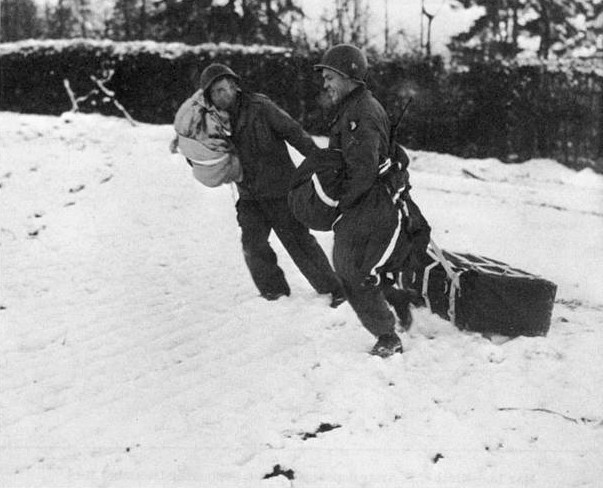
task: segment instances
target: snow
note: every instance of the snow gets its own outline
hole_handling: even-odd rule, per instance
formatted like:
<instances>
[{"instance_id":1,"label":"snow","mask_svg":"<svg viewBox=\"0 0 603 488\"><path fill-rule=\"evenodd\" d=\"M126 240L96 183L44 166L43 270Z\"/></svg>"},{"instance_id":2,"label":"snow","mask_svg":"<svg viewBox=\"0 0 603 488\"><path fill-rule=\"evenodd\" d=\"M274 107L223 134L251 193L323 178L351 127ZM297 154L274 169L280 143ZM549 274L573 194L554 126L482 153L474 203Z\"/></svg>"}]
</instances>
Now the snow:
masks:
<instances>
[{"instance_id":1,"label":"snow","mask_svg":"<svg viewBox=\"0 0 603 488\"><path fill-rule=\"evenodd\" d=\"M22 56L36 51L49 51L62 52L63 50L88 48L106 51L120 57L130 54L143 52L158 55L166 59L175 59L183 56L188 53L193 55L208 54L214 58L218 52L234 52L259 55L264 54L282 54L286 55L291 52L291 48L256 44L249 45L225 43L205 43L192 46L178 42L159 42L148 40L117 42L107 39L73 38L75 39L56 39L48 40L30 39L7 43L0 43L0 55L8 55L17 52Z\"/></svg>"},{"instance_id":2,"label":"snow","mask_svg":"<svg viewBox=\"0 0 603 488\"><path fill-rule=\"evenodd\" d=\"M548 159L507 166L495 160L465 160L447 155L412 151L413 195L432 225L436 242L445 249L482 254L541 275L559 285L549 336L492 341L474 333L462 332L423 309L414 310L412 330L402 335L405 354L384 360L366 354L373 342L347 304L334 311L304 280L276 240L275 247L293 290L292 296L272 303L259 299L243 262L231 187L208 189L196 182L181 159L166 152L173 131L170 126L130 125L123 119L77 114L55 117L2 113L0 120L0 393L0 485L10 487L347 487L600 487L603 474L603 373L600 362L603 340L603 177L586 170L578 174ZM316 233L320 242L330 253L332 234Z\"/></svg>"}]
</instances>

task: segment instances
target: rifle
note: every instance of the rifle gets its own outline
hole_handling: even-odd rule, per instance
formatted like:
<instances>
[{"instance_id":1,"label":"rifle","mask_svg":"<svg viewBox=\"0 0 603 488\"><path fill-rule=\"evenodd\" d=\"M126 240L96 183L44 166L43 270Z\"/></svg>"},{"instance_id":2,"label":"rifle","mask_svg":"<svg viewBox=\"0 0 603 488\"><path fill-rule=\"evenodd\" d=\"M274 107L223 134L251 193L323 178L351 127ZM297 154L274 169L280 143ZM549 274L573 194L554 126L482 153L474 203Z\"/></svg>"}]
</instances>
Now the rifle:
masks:
<instances>
[{"instance_id":1,"label":"rifle","mask_svg":"<svg viewBox=\"0 0 603 488\"><path fill-rule=\"evenodd\" d=\"M421 222L412 214L408 205L410 198L409 192L411 188L409 180L409 175L407 170L410 160L403 147L396 143L395 138L397 132L400 127L403 117L413 98L410 98L403 107L394 123L392 123L390 130L390 142L389 165L381 174L386 187L394 202L399 205L406 218L406 230L411 235L421 228Z\"/></svg>"},{"instance_id":2,"label":"rifle","mask_svg":"<svg viewBox=\"0 0 603 488\"><path fill-rule=\"evenodd\" d=\"M390 156L394 158L397 153L396 140L396 135L401 125L403 117L409 106L412 101L412 96L406 103L402 109L396 121L391 125L390 132L390 140L389 138L390 144Z\"/></svg>"}]
</instances>

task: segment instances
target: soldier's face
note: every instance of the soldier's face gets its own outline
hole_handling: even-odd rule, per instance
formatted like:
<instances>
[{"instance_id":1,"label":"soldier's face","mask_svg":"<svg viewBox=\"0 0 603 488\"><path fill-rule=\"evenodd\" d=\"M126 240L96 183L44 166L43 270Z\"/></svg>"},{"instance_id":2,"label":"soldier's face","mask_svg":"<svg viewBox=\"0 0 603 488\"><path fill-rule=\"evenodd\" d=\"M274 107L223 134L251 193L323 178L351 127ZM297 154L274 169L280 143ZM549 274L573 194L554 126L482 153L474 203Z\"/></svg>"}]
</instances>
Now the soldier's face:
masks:
<instances>
[{"instance_id":1,"label":"soldier's face","mask_svg":"<svg viewBox=\"0 0 603 488\"><path fill-rule=\"evenodd\" d=\"M324 87L330 100L334 104L339 103L346 95L352 91L355 85L350 79L334 71L324 68L322 72Z\"/></svg>"},{"instance_id":2,"label":"soldier's face","mask_svg":"<svg viewBox=\"0 0 603 488\"><path fill-rule=\"evenodd\" d=\"M237 86L235 82L229 78L223 78L213 83L210 88L210 97L212 102L218 109L227 110L233 107L235 103L237 94Z\"/></svg>"}]
</instances>

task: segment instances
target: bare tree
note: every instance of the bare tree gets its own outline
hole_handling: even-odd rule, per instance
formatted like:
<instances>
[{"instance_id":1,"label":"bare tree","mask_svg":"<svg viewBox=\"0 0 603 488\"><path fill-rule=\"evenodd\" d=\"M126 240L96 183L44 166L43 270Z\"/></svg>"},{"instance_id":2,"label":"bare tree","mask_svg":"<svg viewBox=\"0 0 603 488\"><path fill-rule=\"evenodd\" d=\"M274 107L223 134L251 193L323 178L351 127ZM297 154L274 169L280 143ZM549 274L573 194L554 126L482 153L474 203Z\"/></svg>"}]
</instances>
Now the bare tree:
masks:
<instances>
[{"instance_id":1,"label":"bare tree","mask_svg":"<svg viewBox=\"0 0 603 488\"><path fill-rule=\"evenodd\" d=\"M368 28L369 12L363 0L335 0L335 10L333 14L326 13L321 16L321 20L325 26L325 39L329 45L344 43L352 43L361 47L368 45Z\"/></svg>"},{"instance_id":2,"label":"bare tree","mask_svg":"<svg viewBox=\"0 0 603 488\"><path fill-rule=\"evenodd\" d=\"M496 57L514 57L521 49L519 42L519 37L530 38L539 41L537 55L542 58L571 52L574 47L594 44L587 26L586 33L582 25L591 25L603 10L603 0L456 0L457 3L466 8L478 6L483 7L483 13L468 30L454 37L450 46L455 53L462 56L477 56L490 59Z\"/></svg>"},{"instance_id":3,"label":"bare tree","mask_svg":"<svg viewBox=\"0 0 603 488\"><path fill-rule=\"evenodd\" d=\"M445 0L441 0L439 5L436 10L431 7L428 9L425 5L425 0L421 0L421 26L420 37L421 49L425 49L425 53L429 58L431 55L431 45L432 23L444 4ZM425 33L425 23L426 25L426 36Z\"/></svg>"},{"instance_id":4,"label":"bare tree","mask_svg":"<svg viewBox=\"0 0 603 488\"><path fill-rule=\"evenodd\" d=\"M77 25L79 28L79 36L83 38L87 38L90 36L92 29L92 25L91 21L92 13L90 2L90 0L74 0L74 10L76 17L77 21Z\"/></svg>"},{"instance_id":5,"label":"bare tree","mask_svg":"<svg viewBox=\"0 0 603 488\"><path fill-rule=\"evenodd\" d=\"M56 5L48 9L48 26L47 30L49 38L68 38L72 37L77 21L75 13L74 12L72 0L57 0Z\"/></svg>"},{"instance_id":6,"label":"bare tree","mask_svg":"<svg viewBox=\"0 0 603 488\"><path fill-rule=\"evenodd\" d=\"M39 36L40 27L37 15L37 7L33 0L2 0L0 7L0 17L1 21L0 28L0 42L9 42Z\"/></svg>"}]
</instances>

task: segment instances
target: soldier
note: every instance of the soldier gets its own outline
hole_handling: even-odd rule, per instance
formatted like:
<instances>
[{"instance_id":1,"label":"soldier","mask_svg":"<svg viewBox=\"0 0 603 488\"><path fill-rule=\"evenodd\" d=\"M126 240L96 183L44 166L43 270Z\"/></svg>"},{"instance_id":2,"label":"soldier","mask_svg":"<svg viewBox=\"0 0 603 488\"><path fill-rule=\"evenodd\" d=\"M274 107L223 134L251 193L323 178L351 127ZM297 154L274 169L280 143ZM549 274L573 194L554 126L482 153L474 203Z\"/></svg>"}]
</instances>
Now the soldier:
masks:
<instances>
[{"instance_id":1,"label":"soldier","mask_svg":"<svg viewBox=\"0 0 603 488\"><path fill-rule=\"evenodd\" d=\"M318 148L313 140L296 121L263 94L245 92L239 87L240 77L224 64L213 63L204 69L200 77L200 86L208 103L229 114L232 133L227 139L215 141L215 150L233 151L239 158L243 173L242 181L237 182L239 198L236 204L237 219L242 232L242 245L245 260L253 280L263 298L271 301L290 294L290 289L283 272L277 263L277 257L267 240L271 231L275 233L299 269L316 291L321 294L331 294L331 306L336 307L345 300L340 283L321 247L305 226L295 219L288 206L287 198L290 180L295 168L286 146L286 141L306 156Z\"/></svg>"},{"instance_id":2,"label":"soldier","mask_svg":"<svg viewBox=\"0 0 603 488\"><path fill-rule=\"evenodd\" d=\"M336 271L342 282L348 301L358 316L363 326L378 339L371 353L385 358L402 351L401 341L395 330L395 317L389 307L382 287L366 284L366 269L361 265L372 258L371 254L382 251L389 238L389 223L384 221L377 208L371 208L373 199L366 197L372 190L379 175L379 166L388 159L390 149L390 122L386 111L366 87L365 79L368 70L367 59L359 49L352 45L340 44L327 51L315 69L321 71L325 89L336 110L336 115L330 127L329 149L340 150L344 161L344 179L339 204L341 217L334 225L333 263Z\"/></svg>"}]
</instances>

